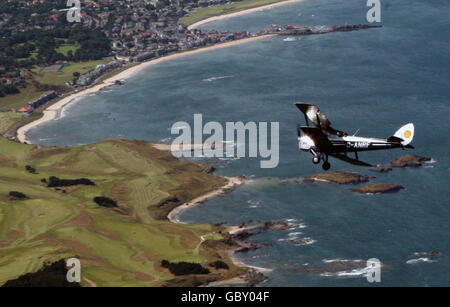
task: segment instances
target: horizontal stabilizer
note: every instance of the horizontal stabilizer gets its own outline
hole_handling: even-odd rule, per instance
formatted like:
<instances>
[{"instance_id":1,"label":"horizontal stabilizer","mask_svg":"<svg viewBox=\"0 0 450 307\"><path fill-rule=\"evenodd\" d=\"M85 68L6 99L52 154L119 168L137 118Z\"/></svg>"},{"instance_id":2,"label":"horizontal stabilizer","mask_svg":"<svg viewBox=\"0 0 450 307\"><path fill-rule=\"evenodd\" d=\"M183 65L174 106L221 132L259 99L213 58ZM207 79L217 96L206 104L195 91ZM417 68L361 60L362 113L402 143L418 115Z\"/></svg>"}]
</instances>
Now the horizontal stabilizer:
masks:
<instances>
[{"instance_id":1,"label":"horizontal stabilizer","mask_svg":"<svg viewBox=\"0 0 450 307\"><path fill-rule=\"evenodd\" d=\"M398 137L394 136L391 136L387 138L388 143L389 142L396 143L401 143L405 141L405 140L402 139Z\"/></svg>"}]
</instances>

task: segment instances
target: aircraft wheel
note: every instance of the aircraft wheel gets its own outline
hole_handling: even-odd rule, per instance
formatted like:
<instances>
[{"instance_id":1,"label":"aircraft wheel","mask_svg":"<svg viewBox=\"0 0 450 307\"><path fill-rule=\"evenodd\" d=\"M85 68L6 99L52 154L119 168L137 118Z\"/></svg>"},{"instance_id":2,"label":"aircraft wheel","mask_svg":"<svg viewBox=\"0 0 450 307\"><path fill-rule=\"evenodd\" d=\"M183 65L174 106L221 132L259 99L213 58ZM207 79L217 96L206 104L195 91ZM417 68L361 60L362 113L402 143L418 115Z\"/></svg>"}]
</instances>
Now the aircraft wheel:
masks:
<instances>
[{"instance_id":1,"label":"aircraft wheel","mask_svg":"<svg viewBox=\"0 0 450 307\"><path fill-rule=\"evenodd\" d=\"M313 164L317 164L320 163L320 157L318 156L313 156L312 160Z\"/></svg>"},{"instance_id":2,"label":"aircraft wheel","mask_svg":"<svg viewBox=\"0 0 450 307\"><path fill-rule=\"evenodd\" d=\"M325 162L322 166L323 169L325 170L329 170L331 166L329 162Z\"/></svg>"}]
</instances>

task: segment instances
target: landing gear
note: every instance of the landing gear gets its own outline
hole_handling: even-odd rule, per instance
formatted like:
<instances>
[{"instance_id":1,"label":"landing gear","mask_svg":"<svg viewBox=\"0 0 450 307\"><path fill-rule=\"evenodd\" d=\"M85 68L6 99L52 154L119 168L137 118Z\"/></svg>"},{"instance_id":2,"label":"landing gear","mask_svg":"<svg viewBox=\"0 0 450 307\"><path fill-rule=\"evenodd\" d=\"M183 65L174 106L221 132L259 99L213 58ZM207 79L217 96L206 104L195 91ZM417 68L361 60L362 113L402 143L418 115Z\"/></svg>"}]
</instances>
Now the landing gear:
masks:
<instances>
[{"instance_id":1,"label":"landing gear","mask_svg":"<svg viewBox=\"0 0 450 307\"><path fill-rule=\"evenodd\" d=\"M328 155L326 154L324 154L313 149L310 150L310 151L313 156L312 160L313 164L319 164L322 159L323 163L322 168L325 170L329 170L331 166L329 162L328 161Z\"/></svg>"},{"instance_id":2,"label":"landing gear","mask_svg":"<svg viewBox=\"0 0 450 307\"><path fill-rule=\"evenodd\" d=\"M313 164L317 164L320 163L320 156L313 156L312 160Z\"/></svg>"}]
</instances>

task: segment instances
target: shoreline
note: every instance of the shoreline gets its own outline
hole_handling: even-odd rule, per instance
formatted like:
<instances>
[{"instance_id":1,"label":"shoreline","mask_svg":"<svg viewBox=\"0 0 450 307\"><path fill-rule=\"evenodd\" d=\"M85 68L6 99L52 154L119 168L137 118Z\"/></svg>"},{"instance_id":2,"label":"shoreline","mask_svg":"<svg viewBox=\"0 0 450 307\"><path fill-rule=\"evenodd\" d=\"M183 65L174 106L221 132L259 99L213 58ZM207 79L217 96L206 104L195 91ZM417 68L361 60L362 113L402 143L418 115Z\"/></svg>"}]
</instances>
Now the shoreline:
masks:
<instances>
[{"instance_id":1,"label":"shoreline","mask_svg":"<svg viewBox=\"0 0 450 307\"><path fill-rule=\"evenodd\" d=\"M191 30L196 28L197 27L207 23L228 18L239 16L250 13L279 6L292 3L306 1L304 0L283 0L281 1L265 5L263 5L235 12L230 13L228 14L224 14L207 18L194 23L188 26L187 29Z\"/></svg>"},{"instance_id":2,"label":"shoreline","mask_svg":"<svg viewBox=\"0 0 450 307\"><path fill-rule=\"evenodd\" d=\"M224 194L229 192L237 186L244 183L244 179L240 177L222 177L228 179L228 183L225 185L211 192L198 197L171 210L167 216L170 222L178 224L188 224L179 220L177 216L184 211L200 204L204 201L213 197ZM234 265L248 269L251 271L263 274L273 270L265 268L250 265L243 263L236 255L236 251L240 248L235 248L227 251L228 256ZM248 273L225 280L220 280L211 282L203 286L209 287L214 286L244 285L248 282L245 278ZM239 227L237 226L227 227L227 231ZM247 228L241 229L238 230L243 232ZM234 233L232 230L230 234Z\"/></svg>"},{"instance_id":3,"label":"shoreline","mask_svg":"<svg viewBox=\"0 0 450 307\"><path fill-rule=\"evenodd\" d=\"M38 119L18 128L16 134L17 138L20 143L30 143L26 134L32 129L44 123L58 118L62 109L67 105L76 99L93 93L96 93L107 87L114 85L116 81L126 79L146 68L156 64L188 55L233 46L258 40L275 36L277 34L266 34L264 35L257 36L231 41L217 44L210 46L202 47L195 49L176 53L165 56L140 63L122 71L109 78L80 91L69 95L59 100L46 108L43 112L43 116Z\"/></svg>"},{"instance_id":4,"label":"shoreline","mask_svg":"<svg viewBox=\"0 0 450 307\"><path fill-rule=\"evenodd\" d=\"M220 188L206 194L200 196L192 200L174 208L175 209L171 210L167 216L170 222L178 224L188 224L180 221L177 217L180 213L197 205L208 199L216 196L225 194L237 186L243 184L244 180L240 177L222 177L228 179L228 183Z\"/></svg>"}]
</instances>

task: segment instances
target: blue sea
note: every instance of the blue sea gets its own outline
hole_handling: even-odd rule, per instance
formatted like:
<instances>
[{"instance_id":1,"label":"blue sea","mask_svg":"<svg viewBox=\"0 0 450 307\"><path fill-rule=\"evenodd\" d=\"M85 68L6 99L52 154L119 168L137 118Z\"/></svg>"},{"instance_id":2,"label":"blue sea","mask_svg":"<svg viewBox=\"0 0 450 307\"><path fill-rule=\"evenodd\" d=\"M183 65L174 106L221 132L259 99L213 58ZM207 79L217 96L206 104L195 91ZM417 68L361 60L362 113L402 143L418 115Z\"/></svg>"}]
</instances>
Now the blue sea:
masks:
<instances>
[{"instance_id":1,"label":"blue sea","mask_svg":"<svg viewBox=\"0 0 450 307\"><path fill-rule=\"evenodd\" d=\"M169 129L177 121L193 122L194 113L203 113L203 121L280 122L280 162L277 168L261 169L258 158L246 158L222 160L192 159L216 165L219 175L244 175L249 179L233 192L210 200L183 213L180 220L190 223L224 223L231 225L250 220L257 221L280 219L302 226L284 231L265 231L251 238L256 242L270 242L272 246L237 255L244 263L270 269L263 286L450 286L450 156L449 152L450 74L450 2L437 0L383 0L381 11L383 28L352 32L300 37L273 37L235 46L188 55L149 67L126 80L125 84L82 98L66 107L61 118L42 125L29 133L32 143L61 146L96 142L109 138L139 139L158 142L174 139ZM370 163L384 166L397 157L410 154L432 157L431 161L418 168L395 169L388 173L374 173L365 168L331 159L331 171L352 171L372 176L370 183L390 183L403 185L406 189L396 193L377 195L360 195L349 190L354 186L304 183L301 179L323 170L319 165L312 165L310 154L298 151L296 126L303 123L303 115L295 108L294 102L304 102L318 105L336 128L352 134L385 138L391 135L402 125L411 122L415 125L414 150L396 150L362 153L358 157ZM338 25L366 23L366 0L307 0L205 24L202 28L256 31L274 24ZM365 260L376 257L382 263L380 283L368 283L363 270L337 274L304 273L304 267L317 267L336 260ZM289 239L304 240L310 244L298 245L290 243Z\"/></svg>"}]
</instances>

